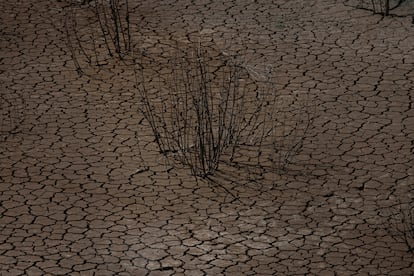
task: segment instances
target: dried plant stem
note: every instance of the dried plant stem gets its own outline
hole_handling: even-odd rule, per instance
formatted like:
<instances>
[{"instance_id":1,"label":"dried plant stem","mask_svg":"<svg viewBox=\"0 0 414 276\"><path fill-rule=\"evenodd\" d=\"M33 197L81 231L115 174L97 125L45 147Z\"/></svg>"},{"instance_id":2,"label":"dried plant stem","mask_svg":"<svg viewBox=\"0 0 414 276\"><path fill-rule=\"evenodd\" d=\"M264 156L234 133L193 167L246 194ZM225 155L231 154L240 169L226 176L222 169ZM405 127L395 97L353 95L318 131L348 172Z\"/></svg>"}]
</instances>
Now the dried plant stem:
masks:
<instances>
[{"instance_id":1,"label":"dried plant stem","mask_svg":"<svg viewBox=\"0 0 414 276\"><path fill-rule=\"evenodd\" d=\"M74 63L76 70L79 73L77 74L82 74L83 72L81 67L78 61L76 53L72 42L71 35L70 36L71 31L69 25L70 25L68 21L69 19L67 16L65 19L66 41L68 47L71 54L72 60Z\"/></svg>"}]
</instances>

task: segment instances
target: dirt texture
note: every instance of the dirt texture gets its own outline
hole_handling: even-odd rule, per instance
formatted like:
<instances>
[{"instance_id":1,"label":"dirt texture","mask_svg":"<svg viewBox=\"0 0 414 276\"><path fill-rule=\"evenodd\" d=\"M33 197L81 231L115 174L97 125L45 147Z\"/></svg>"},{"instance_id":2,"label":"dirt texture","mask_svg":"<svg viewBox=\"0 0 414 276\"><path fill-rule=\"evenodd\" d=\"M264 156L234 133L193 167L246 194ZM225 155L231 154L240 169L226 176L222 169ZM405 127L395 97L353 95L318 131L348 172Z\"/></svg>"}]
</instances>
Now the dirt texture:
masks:
<instances>
[{"instance_id":1,"label":"dirt texture","mask_svg":"<svg viewBox=\"0 0 414 276\"><path fill-rule=\"evenodd\" d=\"M118 62L84 68L86 74L78 75L66 42L65 17L68 6L80 3L46 0L1 1L0 60L1 95L0 152L0 275L349 275L414 275L414 255L395 227L392 205L413 203L414 197L414 46L413 1L408 1L387 18L338 0L234 0L230 1L204 0L130 0L135 41L141 49L156 53L170 42L189 43L194 38L214 44L218 52L241 54L252 71L271 65L278 91L282 93L310 93L314 107L312 124L304 140L302 149L285 172L272 174L248 167L234 167L223 163L210 181L192 177L186 168L173 166L158 152L149 127L138 110L133 72Z\"/></svg>"}]
</instances>

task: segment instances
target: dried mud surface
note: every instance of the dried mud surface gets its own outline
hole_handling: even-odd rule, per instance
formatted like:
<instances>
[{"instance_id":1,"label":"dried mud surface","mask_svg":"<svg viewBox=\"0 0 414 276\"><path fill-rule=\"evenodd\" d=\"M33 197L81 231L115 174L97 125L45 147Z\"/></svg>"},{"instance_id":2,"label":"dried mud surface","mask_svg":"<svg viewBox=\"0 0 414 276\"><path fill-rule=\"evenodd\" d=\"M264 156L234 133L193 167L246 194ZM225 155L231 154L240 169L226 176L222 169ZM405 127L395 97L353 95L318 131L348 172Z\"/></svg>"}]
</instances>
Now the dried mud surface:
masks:
<instances>
[{"instance_id":1,"label":"dried mud surface","mask_svg":"<svg viewBox=\"0 0 414 276\"><path fill-rule=\"evenodd\" d=\"M414 27L411 16L391 16L385 18L334 0L214 1L189 0L167 1L134 1L134 23L138 25L141 47L150 50L169 40L185 42L195 36L214 42L219 49L238 51L246 56L252 67L271 63L277 82L277 89L287 92L302 91L314 95L315 117L301 153L288 172L279 177L261 178L248 168L232 168L223 165L210 182L190 177L186 169L170 167L157 151L149 131L137 109L131 72L121 66L109 64L97 72L90 69L92 77L78 76L65 43L64 8L69 2L18 0L1 2L0 71L2 97L16 95L13 99L25 99L16 112L25 112L13 132L3 123L0 144L0 275L344 275L413 275L414 256L389 225L389 207L396 203L413 201L414 177Z\"/></svg>"}]
</instances>

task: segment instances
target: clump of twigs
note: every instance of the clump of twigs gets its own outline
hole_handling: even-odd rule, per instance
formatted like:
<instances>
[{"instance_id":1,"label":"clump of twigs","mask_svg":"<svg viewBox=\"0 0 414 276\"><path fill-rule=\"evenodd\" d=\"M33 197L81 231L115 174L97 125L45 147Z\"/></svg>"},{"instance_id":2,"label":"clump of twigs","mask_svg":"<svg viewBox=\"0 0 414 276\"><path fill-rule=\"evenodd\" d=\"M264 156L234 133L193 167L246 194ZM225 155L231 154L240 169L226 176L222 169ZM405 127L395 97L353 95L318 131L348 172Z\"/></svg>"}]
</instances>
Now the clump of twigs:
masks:
<instances>
[{"instance_id":1,"label":"clump of twigs","mask_svg":"<svg viewBox=\"0 0 414 276\"><path fill-rule=\"evenodd\" d=\"M173 52L171 57L151 61L152 64L159 64L158 68L138 68L137 73L138 78L137 85L140 101L140 110L150 125L157 144L161 153L173 157L191 168L193 174L199 176L206 176L211 174L218 168L219 160L228 147L236 142L239 135L247 89L242 79L242 67L234 60L230 59L226 60L221 57L214 61L208 54L205 48L187 49L188 52L177 50Z\"/></svg>"},{"instance_id":2,"label":"clump of twigs","mask_svg":"<svg viewBox=\"0 0 414 276\"><path fill-rule=\"evenodd\" d=\"M386 15L386 16L390 15L390 11L400 6L405 0L358 0L358 2L355 7L362 9L371 10L373 13L378 14Z\"/></svg>"},{"instance_id":3,"label":"clump of twigs","mask_svg":"<svg viewBox=\"0 0 414 276\"><path fill-rule=\"evenodd\" d=\"M207 177L217 170L221 161L225 158L231 162L245 163L251 165L284 168L299 149L310 122L309 116L304 123L308 126L302 127L302 121L293 122L294 117L293 112L295 108L302 108L296 102L295 95L284 95L275 91L270 72L266 72L259 78L252 77L253 69L245 64L238 56L224 55L216 52L210 48L198 44L185 47L177 47L170 52L156 58L143 57L135 66L137 92L140 104L140 110L151 128L156 143L161 153L189 167L193 175ZM300 116L307 112L301 109Z\"/></svg>"},{"instance_id":4,"label":"clump of twigs","mask_svg":"<svg viewBox=\"0 0 414 276\"><path fill-rule=\"evenodd\" d=\"M116 58L120 60L125 60L132 48L132 36L130 18L130 9L128 0L90 0L87 6L86 3L70 5L66 10L65 23L66 36L67 44L76 68L79 73L84 73L85 68L92 66L100 67L109 63L111 59Z\"/></svg>"},{"instance_id":5,"label":"clump of twigs","mask_svg":"<svg viewBox=\"0 0 414 276\"><path fill-rule=\"evenodd\" d=\"M414 253L414 202L407 203L400 203L390 209L390 214L388 220L391 226L391 230L395 236L406 244L409 252Z\"/></svg>"}]
</instances>

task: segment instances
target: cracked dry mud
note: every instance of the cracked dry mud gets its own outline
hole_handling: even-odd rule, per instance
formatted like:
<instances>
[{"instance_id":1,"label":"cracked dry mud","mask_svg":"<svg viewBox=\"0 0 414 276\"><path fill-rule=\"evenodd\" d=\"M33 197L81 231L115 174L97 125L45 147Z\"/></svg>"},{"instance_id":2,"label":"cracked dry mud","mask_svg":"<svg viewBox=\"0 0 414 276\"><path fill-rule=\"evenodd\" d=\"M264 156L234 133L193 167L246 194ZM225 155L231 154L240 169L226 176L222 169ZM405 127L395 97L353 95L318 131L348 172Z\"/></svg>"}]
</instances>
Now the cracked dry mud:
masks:
<instances>
[{"instance_id":1,"label":"cracked dry mud","mask_svg":"<svg viewBox=\"0 0 414 276\"><path fill-rule=\"evenodd\" d=\"M143 47L151 48L162 40L186 40L189 34L203 34L217 44L242 49L252 65L272 64L279 91L305 91L315 95L315 114L312 129L304 141L303 150L288 172L269 182L244 177L248 172L223 166L215 176L216 184L194 179L183 169L169 167L157 152L149 131L137 110L131 77L122 67L105 66L96 79L77 75L65 43L64 8L68 3L56 1L17 0L0 2L1 24L1 95L20 95L25 99L24 116L13 134L3 135L0 144L0 275L365 275L413 275L414 257L395 233L390 234L386 209L396 201L408 202L413 200L414 172L414 28L411 17L382 17L335 0L213 1L190 0L168 1L133 1Z\"/></svg>"}]
</instances>

